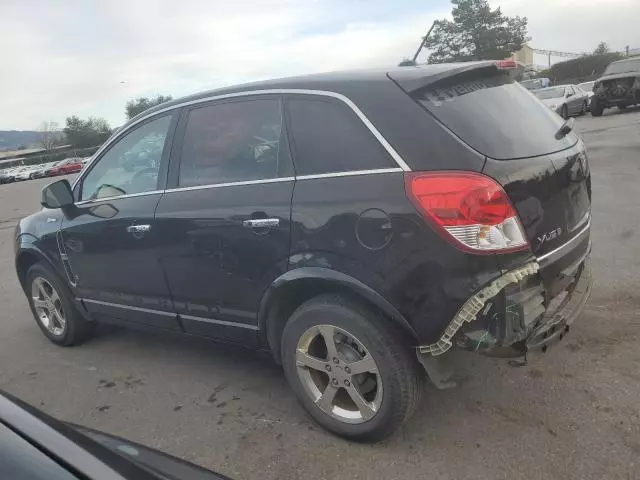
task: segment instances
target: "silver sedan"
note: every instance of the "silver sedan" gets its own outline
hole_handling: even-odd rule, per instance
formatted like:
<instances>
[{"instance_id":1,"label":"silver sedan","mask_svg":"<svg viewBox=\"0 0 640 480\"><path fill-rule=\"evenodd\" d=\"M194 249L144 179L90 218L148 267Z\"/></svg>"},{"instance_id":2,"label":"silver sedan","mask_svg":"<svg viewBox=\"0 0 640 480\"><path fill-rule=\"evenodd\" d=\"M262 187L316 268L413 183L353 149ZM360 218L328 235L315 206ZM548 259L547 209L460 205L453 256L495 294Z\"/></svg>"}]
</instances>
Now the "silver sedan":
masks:
<instances>
[{"instance_id":1,"label":"silver sedan","mask_svg":"<svg viewBox=\"0 0 640 480\"><path fill-rule=\"evenodd\" d=\"M584 115L587 111L589 104L588 95L579 87L575 85L561 85L537 90L533 92L544 104L564 118L567 118L572 115Z\"/></svg>"}]
</instances>

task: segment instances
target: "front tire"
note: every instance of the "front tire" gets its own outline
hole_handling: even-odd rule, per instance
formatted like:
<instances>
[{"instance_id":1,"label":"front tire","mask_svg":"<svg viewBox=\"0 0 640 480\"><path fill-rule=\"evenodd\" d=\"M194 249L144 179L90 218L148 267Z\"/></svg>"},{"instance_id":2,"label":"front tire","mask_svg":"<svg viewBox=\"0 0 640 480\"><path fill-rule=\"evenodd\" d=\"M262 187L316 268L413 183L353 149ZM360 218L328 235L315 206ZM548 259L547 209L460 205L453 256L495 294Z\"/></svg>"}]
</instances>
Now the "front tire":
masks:
<instances>
[{"instance_id":1,"label":"front tire","mask_svg":"<svg viewBox=\"0 0 640 480\"><path fill-rule=\"evenodd\" d=\"M582 103L582 107L579 115L582 116L584 116L586 113L588 109L588 105L586 101Z\"/></svg>"},{"instance_id":2,"label":"front tire","mask_svg":"<svg viewBox=\"0 0 640 480\"><path fill-rule=\"evenodd\" d=\"M567 119L569 118L568 108L566 104L562 106L560 114L562 118Z\"/></svg>"},{"instance_id":3,"label":"front tire","mask_svg":"<svg viewBox=\"0 0 640 480\"><path fill-rule=\"evenodd\" d=\"M80 343L87 338L92 329L93 324L84 319L74 304L74 297L69 289L48 266L36 262L27 272L25 282L25 288L31 310L38 325L47 338L52 342L61 346L71 346Z\"/></svg>"},{"instance_id":4,"label":"front tire","mask_svg":"<svg viewBox=\"0 0 640 480\"><path fill-rule=\"evenodd\" d=\"M290 317L285 327L281 341L283 367L287 380L302 405L321 426L338 435L355 441L379 441L392 434L413 412L419 400L423 375L409 340L379 313L358 302L340 295L322 295L305 302Z\"/></svg>"}]
</instances>

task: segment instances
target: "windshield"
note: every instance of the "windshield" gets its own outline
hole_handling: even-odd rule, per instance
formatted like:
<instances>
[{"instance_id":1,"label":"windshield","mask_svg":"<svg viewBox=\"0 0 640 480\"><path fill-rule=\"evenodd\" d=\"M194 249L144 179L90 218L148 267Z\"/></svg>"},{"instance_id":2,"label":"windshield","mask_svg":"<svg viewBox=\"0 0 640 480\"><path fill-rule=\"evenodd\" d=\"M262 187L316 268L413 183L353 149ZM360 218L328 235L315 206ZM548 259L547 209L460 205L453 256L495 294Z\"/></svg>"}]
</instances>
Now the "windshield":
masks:
<instances>
[{"instance_id":1,"label":"windshield","mask_svg":"<svg viewBox=\"0 0 640 480\"><path fill-rule=\"evenodd\" d=\"M565 91L565 87L555 87L557 88L552 88L541 90L533 92L539 99L543 100L564 97Z\"/></svg>"},{"instance_id":2,"label":"windshield","mask_svg":"<svg viewBox=\"0 0 640 480\"><path fill-rule=\"evenodd\" d=\"M640 58L635 59L627 60L611 63L605 70L604 75L624 73L631 72L636 72L640 73Z\"/></svg>"}]
</instances>

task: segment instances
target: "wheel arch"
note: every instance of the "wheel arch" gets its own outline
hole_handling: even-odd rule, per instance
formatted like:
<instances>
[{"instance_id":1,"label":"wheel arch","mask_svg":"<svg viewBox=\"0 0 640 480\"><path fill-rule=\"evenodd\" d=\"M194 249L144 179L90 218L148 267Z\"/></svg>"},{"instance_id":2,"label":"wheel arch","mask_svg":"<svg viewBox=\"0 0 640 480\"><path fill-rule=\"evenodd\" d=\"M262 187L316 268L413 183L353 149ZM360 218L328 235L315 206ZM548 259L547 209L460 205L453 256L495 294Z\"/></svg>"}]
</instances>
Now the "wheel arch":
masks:
<instances>
[{"instance_id":1,"label":"wheel arch","mask_svg":"<svg viewBox=\"0 0 640 480\"><path fill-rule=\"evenodd\" d=\"M52 262L42 251L32 244L26 243L18 246L15 256L15 266L20 285L25 290L26 273L30 267L37 263L42 263L48 266L53 270L56 271Z\"/></svg>"},{"instance_id":2,"label":"wheel arch","mask_svg":"<svg viewBox=\"0 0 640 480\"><path fill-rule=\"evenodd\" d=\"M263 296L259 307L258 320L259 330L262 342L270 347L276 361L280 364L280 339L287 320L296 308L306 301L318 295L329 293L341 293L356 299L382 311L387 318L418 342L418 337L414 329L399 311L387 300L381 295L370 287L358 280L341 272L321 267L302 267L288 271L276 279L267 290Z\"/></svg>"}]
</instances>

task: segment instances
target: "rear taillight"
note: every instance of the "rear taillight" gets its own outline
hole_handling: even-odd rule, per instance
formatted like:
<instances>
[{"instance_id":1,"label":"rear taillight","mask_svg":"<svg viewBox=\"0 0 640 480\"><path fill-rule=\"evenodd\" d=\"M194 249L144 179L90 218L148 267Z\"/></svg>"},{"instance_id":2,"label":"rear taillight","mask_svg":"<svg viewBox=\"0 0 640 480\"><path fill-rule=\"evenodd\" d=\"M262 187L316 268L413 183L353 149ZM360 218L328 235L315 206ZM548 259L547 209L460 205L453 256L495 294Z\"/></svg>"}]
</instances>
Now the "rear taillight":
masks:
<instances>
[{"instance_id":1,"label":"rear taillight","mask_svg":"<svg viewBox=\"0 0 640 480\"><path fill-rule=\"evenodd\" d=\"M496 181L486 176L474 173L452 172L418 173L406 173L406 193L419 210L450 241L463 249L481 253L515 251L528 248L528 243L517 214L507 194Z\"/></svg>"}]
</instances>

